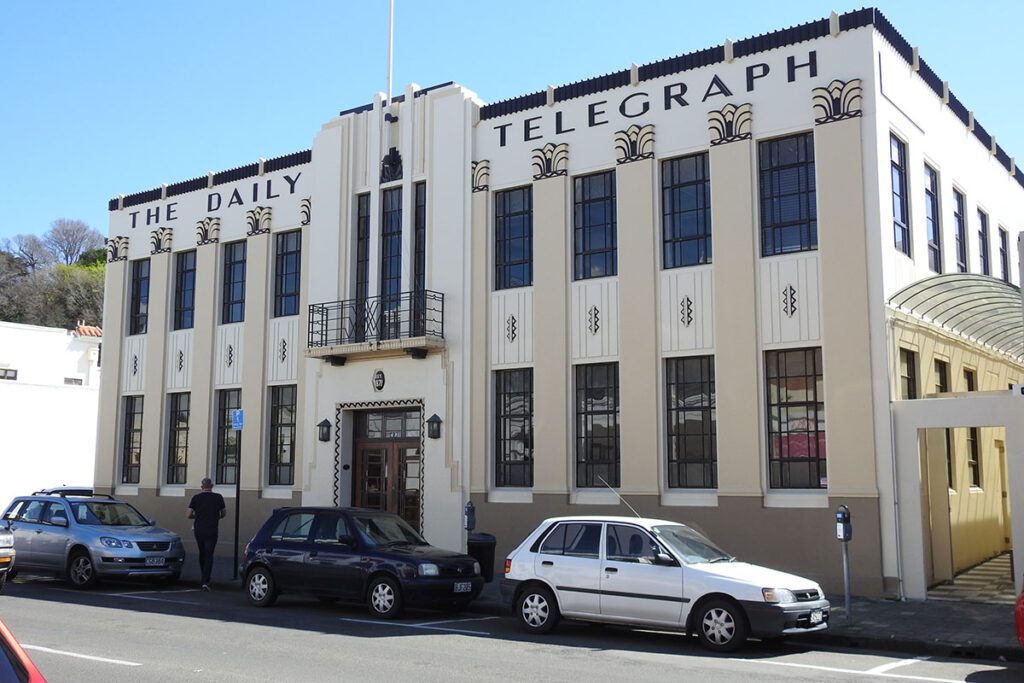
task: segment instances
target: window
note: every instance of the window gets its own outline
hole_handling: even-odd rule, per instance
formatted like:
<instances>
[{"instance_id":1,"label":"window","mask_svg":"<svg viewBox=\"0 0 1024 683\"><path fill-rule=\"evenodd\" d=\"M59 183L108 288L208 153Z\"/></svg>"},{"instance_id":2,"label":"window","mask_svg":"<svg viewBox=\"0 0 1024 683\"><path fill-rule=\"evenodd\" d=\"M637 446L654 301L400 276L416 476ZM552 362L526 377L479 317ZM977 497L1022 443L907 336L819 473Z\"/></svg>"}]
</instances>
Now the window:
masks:
<instances>
[{"instance_id":1,"label":"window","mask_svg":"<svg viewBox=\"0 0 1024 683\"><path fill-rule=\"evenodd\" d=\"M1005 228L999 227L999 254L1000 260L1001 278L1006 282L1010 282L1009 271L1008 233Z\"/></svg>"},{"instance_id":2,"label":"window","mask_svg":"<svg viewBox=\"0 0 1024 683\"><path fill-rule=\"evenodd\" d=\"M150 259L140 259L132 262L131 281L131 295L129 319L129 335L135 335L147 333L149 289Z\"/></svg>"},{"instance_id":3,"label":"window","mask_svg":"<svg viewBox=\"0 0 1024 683\"><path fill-rule=\"evenodd\" d=\"M954 216L957 268L958 272L964 273L968 271L967 262L967 249L965 201L965 195L954 188Z\"/></svg>"},{"instance_id":4,"label":"window","mask_svg":"<svg viewBox=\"0 0 1024 683\"><path fill-rule=\"evenodd\" d=\"M232 430L232 411L241 407L241 389L218 390L217 435L215 461L215 484L236 484L238 458L240 451L240 431Z\"/></svg>"},{"instance_id":5,"label":"window","mask_svg":"<svg viewBox=\"0 0 1024 683\"><path fill-rule=\"evenodd\" d=\"M714 357L709 356L666 359L667 476L669 488L715 488L717 484L717 456Z\"/></svg>"},{"instance_id":6,"label":"window","mask_svg":"<svg viewBox=\"0 0 1024 683\"><path fill-rule=\"evenodd\" d=\"M246 241L224 244L223 296L222 315L221 323L226 324L244 321L246 262Z\"/></svg>"},{"instance_id":7,"label":"window","mask_svg":"<svg viewBox=\"0 0 1024 683\"><path fill-rule=\"evenodd\" d=\"M562 523L557 526L545 539L538 551L543 554L588 558L598 558L601 536L601 523Z\"/></svg>"},{"instance_id":8,"label":"window","mask_svg":"<svg viewBox=\"0 0 1024 683\"><path fill-rule=\"evenodd\" d=\"M979 428L975 427L968 428L967 443L967 451L968 455L967 464L970 477L970 486L974 488L981 488L981 475L979 437Z\"/></svg>"},{"instance_id":9,"label":"window","mask_svg":"<svg viewBox=\"0 0 1024 683\"><path fill-rule=\"evenodd\" d=\"M661 549L647 533L637 527L613 524L608 524L606 528L606 547L605 552L606 558L610 561L650 564L655 564L657 556Z\"/></svg>"},{"instance_id":10,"label":"window","mask_svg":"<svg viewBox=\"0 0 1024 683\"><path fill-rule=\"evenodd\" d=\"M366 300L369 295L369 237L370 215L370 194L364 194L357 197L356 243L355 258L355 298L357 302L355 309L355 327L353 340L357 342L365 341L366 321Z\"/></svg>"},{"instance_id":11,"label":"window","mask_svg":"<svg viewBox=\"0 0 1024 683\"><path fill-rule=\"evenodd\" d=\"M400 329L401 300L402 242L402 189L398 187L382 191L383 208L382 213L380 251L381 251L380 290L382 318L380 328L381 339L393 339L399 337Z\"/></svg>"},{"instance_id":12,"label":"window","mask_svg":"<svg viewBox=\"0 0 1024 683\"><path fill-rule=\"evenodd\" d=\"M891 133L890 142L891 180L893 213L894 241L896 249L908 256L911 254L909 209L908 205L907 190L906 161L906 144Z\"/></svg>"},{"instance_id":13,"label":"window","mask_svg":"<svg viewBox=\"0 0 1024 683\"><path fill-rule=\"evenodd\" d=\"M578 280L615 275L617 271L616 194L614 170L575 178L574 185L574 279Z\"/></svg>"},{"instance_id":14,"label":"window","mask_svg":"<svg viewBox=\"0 0 1024 683\"><path fill-rule=\"evenodd\" d=\"M495 407L495 487L529 487L533 485L533 368L500 370L495 373L496 402Z\"/></svg>"},{"instance_id":15,"label":"window","mask_svg":"<svg viewBox=\"0 0 1024 683\"><path fill-rule=\"evenodd\" d=\"M938 173L925 163L925 216L930 270L936 273L942 273L941 227L938 182Z\"/></svg>"},{"instance_id":16,"label":"window","mask_svg":"<svg viewBox=\"0 0 1024 683\"><path fill-rule=\"evenodd\" d=\"M269 485L292 485L294 481L294 465L296 426L296 385L271 387L269 481Z\"/></svg>"},{"instance_id":17,"label":"window","mask_svg":"<svg viewBox=\"0 0 1024 683\"><path fill-rule=\"evenodd\" d=\"M64 381L64 385L75 386L83 386L83 378L65 377L63 381Z\"/></svg>"},{"instance_id":18,"label":"window","mask_svg":"<svg viewBox=\"0 0 1024 683\"><path fill-rule=\"evenodd\" d=\"M174 308L173 329L177 330L194 328L194 310L196 267L196 250L191 251L179 252L176 256Z\"/></svg>"},{"instance_id":19,"label":"window","mask_svg":"<svg viewBox=\"0 0 1024 683\"><path fill-rule=\"evenodd\" d=\"M917 385L917 367L916 352L901 348L899 352L900 370L900 398L904 400L909 400L918 398Z\"/></svg>"},{"instance_id":20,"label":"window","mask_svg":"<svg viewBox=\"0 0 1024 683\"><path fill-rule=\"evenodd\" d=\"M14 381L17 380L18 374L18 370L11 368L0 368L0 380L10 380Z\"/></svg>"},{"instance_id":21,"label":"window","mask_svg":"<svg viewBox=\"0 0 1024 683\"><path fill-rule=\"evenodd\" d=\"M300 279L301 265L301 234L299 230L277 233L275 240L276 244L275 277L274 317L292 316L298 314L299 310Z\"/></svg>"},{"instance_id":22,"label":"window","mask_svg":"<svg viewBox=\"0 0 1024 683\"><path fill-rule=\"evenodd\" d=\"M988 217L986 213L979 209L977 213L979 221L978 233L979 253L980 268L983 275L991 275Z\"/></svg>"},{"instance_id":23,"label":"window","mask_svg":"<svg viewBox=\"0 0 1024 683\"><path fill-rule=\"evenodd\" d=\"M816 192L813 141L811 132L759 143L760 208L762 255L766 256L817 249L818 241L816 217Z\"/></svg>"},{"instance_id":24,"label":"window","mask_svg":"<svg viewBox=\"0 0 1024 683\"><path fill-rule=\"evenodd\" d=\"M425 274L426 261L425 256L426 226L426 182L420 182L415 185L414 231L413 288L416 295L413 301L412 322L413 328L411 334L416 337L425 335L426 317Z\"/></svg>"},{"instance_id":25,"label":"window","mask_svg":"<svg viewBox=\"0 0 1024 683\"><path fill-rule=\"evenodd\" d=\"M125 396L124 401L124 411L121 483L128 484L138 484L140 475L141 452L143 420L143 396Z\"/></svg>"},{"instance_id":26,"label":"window","mask_svg":"<svg viewBox=\"0 0 1024 683\"><path fill-rule=\"evenodd\" d=\"M619 426L618 363L579 365L575 367L576 417L576 485L581 488L619 486Z\"/></svg>"},{"instance_id":27,"label":"window","mask_svg":"<svg viewBox=\"0 0 1024 683\"><path fill-rule=\"evenodd\" d=\"M663 161L662 166L662 211L663 269L710 263L712 259L711 211L710 200L710 179L708 171L708 153Z\"/></svg>"},{"instance_id":28,"label":"window","mask_svg":"<svg viewBox=\"0 0 1024 683\"><path fill-rule=\"evenodd\" d=\"M823 386L822 356L820 347L782 351L766 351L765 356L767 386L769 483L772 488L827 488L825 417Z\"/></svg>"},{"instance_id":29,"label":"window","mask_svg":"<svg viewBox=\"0 0 1024 683\"><path fill-rule=\"evenodd\" d=\"M305 542L309 535L315 515L307 512L297 512L286 515L278 524L272 532L270 538L275 541Z\"/></svg>"},{"instance_id":30,"label":"window","mask_svg":"<svg viewBox=\"0 0 1024 683\"><path fill-rule=\"evenodd\" d=\"M955 489L954 464L954 443L952 437L952 429L945 429L946 461L948 488ZM936 359L934 362L935 366L936 380L936 393L940 394L949 392L949 366L948 362Z\"/></svg>"},{"instance_id":31,"label":"window","mask_svg":"<svg viewBox=\"0 0 1024 683\"><path fill-rule=\"evenodd\" d=\"M966 389L967 392L972 392L976 390L976 375L974 370L964 369L964 377Z\"/></svg>"},{"instance_id":32,"label":"window","mask_svg":"<svg viewBox=\"0 0 1024 683\"><path fill-rule=\"evenodd\" d=\"M169 398L168 433L166 484L186 484L187 473L190 402L190 393L171 393Z\"/></svg>"},{"instance_id":33,"label":"window","mask_svg":"<svg viewBox=\"0 0 1024 683\"><path fill-rule=\"evenodd\" d=\"M313 539L314 543L318 544L341 545L341 538L353 536L346 519L342 515L330 513L322 513L317 516L316 529L313 535Z\"/></svg>"},{"instance_id":34,"label":"window","mask_svg":"<svg viewBox=\"0 0 1024 683\"><path fill-rule=\"evenodd\" d=\"M532 238L533 234L532 213L532 187L528 186L495 193L495 290L527 286L532 285Z\"/></svg>"}]
</instances>

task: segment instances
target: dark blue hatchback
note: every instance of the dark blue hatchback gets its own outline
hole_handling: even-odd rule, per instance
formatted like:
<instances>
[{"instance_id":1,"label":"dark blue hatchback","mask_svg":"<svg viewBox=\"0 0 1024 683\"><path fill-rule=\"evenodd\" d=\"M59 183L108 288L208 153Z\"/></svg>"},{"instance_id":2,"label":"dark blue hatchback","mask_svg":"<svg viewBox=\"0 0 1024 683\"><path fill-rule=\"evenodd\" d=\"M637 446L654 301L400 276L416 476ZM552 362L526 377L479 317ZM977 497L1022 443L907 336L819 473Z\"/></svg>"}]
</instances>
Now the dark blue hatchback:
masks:
<instances>
[{"instance_id":1,"label":"dark blue hatchback","mask_svg":"<svg viewBox=\"0 0 1024 683\"><path fill-rule=\"evenodd\" d=\"M366 604L373 615L380 618L394 618L407 606L460 610L479 595L484 582L479 564L473 557L431 546L399 516L391 513L353 508L326 508L298 507L277 509L246 547L240 567L246 593L253 604L263 607L272 605L279 594L289 592L310 594L324 601L341 600Z\"/></svg>"}]
</instances>

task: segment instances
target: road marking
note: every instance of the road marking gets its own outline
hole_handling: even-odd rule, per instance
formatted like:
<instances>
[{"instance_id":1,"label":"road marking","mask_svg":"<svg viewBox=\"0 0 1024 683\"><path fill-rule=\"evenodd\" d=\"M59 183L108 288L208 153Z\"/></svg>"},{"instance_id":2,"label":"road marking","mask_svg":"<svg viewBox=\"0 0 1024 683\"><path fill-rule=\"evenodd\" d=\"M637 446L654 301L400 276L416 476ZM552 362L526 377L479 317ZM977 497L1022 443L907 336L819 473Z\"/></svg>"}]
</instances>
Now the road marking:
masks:
<instances>
[{"instance_id":1,"label":"road marking","mask_svg":"<svg viewBox=\"0 0 1024 683\"><path fill-rule=\"evenodd\" d=\"M176 604L193 605L198 605L202 603L193 601L179 600L141 595L130 593L109 593L107 594L102 594L110 597L115 597L132 599L150 601L164 602Z\"/></svg>"},{"instance_id":2,"label":"road marking","mask_svg":"<svg viewBox=\"0 0 1024 683\"><path fill-rule=\"evenodd\" d=\"M738 658L730 658L734 661L748 663L754 665L769 665L825 671L835 673L841 673L861 675L870 675L883 678L889 678L937 683L963 683L963 680L937 678L920 676L906 675L885 672L877 673L870 671L797 663L781 662L766 660L754 660Z\"/></svg>"},{"instance_id":3,"label":"road marking","mask_svg":"<svg viewBox=\"0 0 1024 683\"><path fill-rule=\"evenodd\" d=\"M928 656L921 656L902 660L878 666L865 672L868 674L877 674L884 673L893 669L924 661L930 660L932 658Z\"/></svg>"},{"instance_id":4,"label":"road marking","mask_svg":"<svg viewBox=\"0 0 1024 683\"><path fill-rule=\"evenodd\" d=\"M26 650L30 650L88 660L131 667L142 666L141 663L132 662L83 654L53 649L47 647L24 644L20 646Z\"/></svg>"},{"instance_id":5,"label":"road marking","mask_svg":"<svg viewBox=\"0 0 1024 683\"><path fill-rule=\"evenodd\" d=\"M471 635L487 636L492 634L488 632L464 630L438 626L434 626L422 624L414 624L392 621L387 621L369 620L349 618L340 618L341 621L366 624L371 624L379 626L401 626L409 628L414 628ZM430 623L445 623L443 622L427 622Z\"/></svg>"},{"instance_id":6,"label":"road marking","mask_svg":"<svg viewBox=\"0 0 1024 683\"><path fill-rule=\"evenodd\" d=\"M456 623L474 621L478 621L491 620L501 618L496 616L483 616L485 617L469 618L460 618L428 622L423 622L418 625L423 626L450 623Z\"/></svg>"}]
</instances>

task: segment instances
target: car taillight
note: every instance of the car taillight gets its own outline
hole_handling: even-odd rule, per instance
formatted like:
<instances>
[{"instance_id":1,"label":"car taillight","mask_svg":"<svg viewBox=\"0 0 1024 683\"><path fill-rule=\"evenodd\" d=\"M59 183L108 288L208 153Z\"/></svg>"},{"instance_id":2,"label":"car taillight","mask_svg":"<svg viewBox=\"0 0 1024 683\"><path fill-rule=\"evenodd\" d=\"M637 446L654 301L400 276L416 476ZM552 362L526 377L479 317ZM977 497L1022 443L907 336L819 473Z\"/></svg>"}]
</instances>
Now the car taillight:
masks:
<instances>
[{"instance_id":1,"label":"car taillight","mask_svg":"<svg viewBox=\"0 0 1024 683\"><path fill-rule=\"evenodd\" d=\"M505 566L504 573L508 575L511 571L512 560L510 558L506 558L505 562Z\"/></svg>"}]
</instances>

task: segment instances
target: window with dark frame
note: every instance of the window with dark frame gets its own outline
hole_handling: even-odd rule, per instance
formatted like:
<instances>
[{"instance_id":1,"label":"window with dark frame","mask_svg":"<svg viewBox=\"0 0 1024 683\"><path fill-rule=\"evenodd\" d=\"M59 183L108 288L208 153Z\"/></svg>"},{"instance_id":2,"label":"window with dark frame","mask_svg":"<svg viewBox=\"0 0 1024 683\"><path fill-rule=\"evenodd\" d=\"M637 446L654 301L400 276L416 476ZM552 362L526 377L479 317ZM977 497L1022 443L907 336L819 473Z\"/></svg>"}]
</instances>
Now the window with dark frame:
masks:
<instances>
[{"instance_id":1,"label":"window with dark frame","mask_svg":"<svg viewBox=\"0 0 1024 683\"><path fill-rule=\"evenodd\" d=\"M759 142L758 148L761 237L761 256L769 256L817 249L818 243L816 212L816 186L813 141L812 132Z\"/></svg>"},{"instance_id":2,"label":"window with dark frame","mask_svg":"<svg viewBox=\"0 0 1024 683\"><path fill-rule=\"evenodd\" d=\"M713 356L666 358L667 483L669 488L717 488L717 437L714 360Z\"/></svg>"},{"instance_id":3,"label":"window with dark frame","mask_svg":"<svg viewBox=\"0 0 1024 683\"><path fill-rule=\"evenodd\" d=\"M297 315L299 311L301 261L301 234L299 230L278 233L275 237L275 278L274 317L280 317Z\"/></svg>"},{"instance_id":4,"label":"window with dark frame","mask_svg":"<svg viewBox=\"0 0 1024 683\"><path fill-rule=\"evenodd\" d=\"M979 223L978 232L979 256L981 271L982 275L991 275L988 215L983 211L979 209L977 212Z\"/></svg>"},{"instance_id":5,"label":"window with dark frame","mask_svg":"<svg viewBox=\"0 0 1024 683\"><path fill-rule=\"evenodd\" d=\"M414 228L413 288L414 292L411 335L416 337L425 335L426 319L425 276L426 261L425 254L426 230L426 182L417 182L414 187Z\"/></svg>"},{"instance_id":6,"label":"window with dark frame","mask_svg":"<svg viewBox=\"0 0 1024 683\"><path fill-rule=\"evenodd\" d=\"M380 244L380 312L382 319L379 328L382 339L394 339L400 336L402 249L402 187L396 187L382 191L382 210Z\"/></svg>"},{"instance_id":7,"label":"window with dark frame","mask_svg":"<svg viewBox=\"0 0 1024 683\"><path fill-rule=\"evenodd\" d=\"M905 400L912 400L918 398L917 382L917 358L915 352L902 348L899 350L900 372L900 399Z\"/></svg>"},{"instance_id":8,"label":"window with dark frame","mask_svg":"<svg viewBox=\"0 0 1024 683\"><path fill-rule=\"evenodd\" d=\"M925 175L925 216L929 261L929 268L936 273L942 273L942 254L941 217L939 197L939 186L938 173L926 163L924 167Z\"/></svg>"},{"instance_id":9,"label":"window with dark frame","mask_svg":"<svg viewBox=\"0 0 1024 683\"><path fill-rule=\"evenodd\" d=\"M147 333L150 269L150 258L137 260L132 262L131 277L131 294L129 314L129 335L138 335Z\"/></svg>"},{"instance_id":10,"label":"window with dark frame","mask_svg":"<svg viewBox=\"0 0 1024 683\"><path fill-rule=\"evenodd\" d=\"M1004 227L998 227L999 237L999 254L1000 260L1001 278L1006 282L1010 282L1009 267L1008 232Z\"/></svg>"},{"instance_id":11,"label":"window with dark frame","mask_svg":"<svg viewBox=\"0 0 1024 683\"><path fill-rule=\"evenodd\" d=\"M193 329L194 321L195 284L196 272L196 250L190 250L176 253L175 284L173 330Z\"/></svg>"},{"instance_id":12,"label":"window with dark frame","mask_svg":"<svg viewBox=\"0 0 1024 683\"><path fill-rule=\"evenodd\" d=\"M190 393L169 393L168 410L168 433L166 483L170 485L186 484L189 442Z\"/></svg>"},{"instance_id":13,"label":"window with dark frame","mask_svg":"<svg viewBox=\"0 0 1024 683\"><path fill-rule=\"evenodd\" d=\"M906 156L906 144L894 135L890 133L890 155L894 242L896 249L909 257L911 254L909 209L907 191Z\"/></svg>"},{"instance_id":14,"label":"window with dark frame","mask_svg":"<svg viewBox=\"0 0 1024 683\"><path fill-rule=\"evenodd\" d=\"M223 273L223 294L221 324L235 323L244 321L246 267L246 243L245 240L224 244Z\"/></svg>"},{"instance_id":15,"label":"window with dark frame","mask_svg":"<svg viewBox=\"0 0 1024 683\"><path fill-rule=\"evenodd\" d=\"M968 459L967 463L972 487L980 488L981 484L980 447L980 430L976 427L969 427L967 437L967 445ZM976 391L976 374L974 370L968 369L964 369L964 377L966 389L969 392Z\"/></svg>"},{"instance_id":16,"label":"window with dark frame","mask_svg":"<svg viewBox=\"0 0 1024 683\"><path fill-rule=\"evenodd\" d=\"M354 340L358 342L365 340L366 325L366 301L369 295L369 240L370 218L370 194L357 195L356 243L355 256L355 294L356 304L354 320L355 329Z\"/></svg>"},{"instance_id":17,"label":"window with dark frame","mask_svg":"<svg viewBox=\"0 0 1024 683\"><path fill-rule=\"evenodd\" d=\"M769 486L776 489L827 489L826 449L822 359L821 348L809 348L765 352L769 475Z\"/></svg>"},{"instance_id":18,"label":"window with dark frame","mask_svg":"<svg viewBox=\"0 0 1024 683\"><path fill-rule=\"evenodd\" d=\"M662 219L663 269L710 263L712 259L712 223L710 199L710 181L707 152L663 161L661 165L662 175Z\"/></svg>"},{"instance_id":19,"label":"window with dark frame","mask_svg":"<svg viewBox=\"0 0 1024 683\"><path fill-rule=\"evenodd\" d=\"M124 396L124 415L121 463L121 484L138 484L140 479L144 396Z\"/></svg>"},{"instance_id":20,"label":"window with dark frame","mask_svg":"<svg viewBox=\"0 0 1024 683\"><path fill-rule=\"evenodd\" d=\"M533 487L533 368L520 368L495 371L495 487Z\"/></svg>"},{"instance_id":21,"label":"window with dark frame","mask_svg":"<svg viewBox=\"0 0 1024 683\"><path fill-rule=\"evenodd\" d=\"M241 389L226 389L217 391L217 436L215 458L215 484L236 484L238 460L240 449L240 431L232 429L232 411L241 408Z\"/></svg>"},{"instance_id":22,"label":"window with dark frame","mask_svg":"<svg viewBox=\"0 0 1024 683\"><path fill-rule=\"evenodd\" d=\"M296 385L271 386L270 407L269 470L268 485L294 485L294 463L296 432Z\"/></svg>"},{"instance_id":23,"label":"window with dark frame","mask_svg":"<svg viewBox=\"0 0 1024 683\"><path fill-rule=\"evenodd\" d=\"M954 188L953 192L954 196L954 219L957 267L957 271L963 273L968 272L967 254L966 209L965 195Z\"/></svg>"},{"instance_id":24,"label":"window with dark frame","mask_svg":"<svg viewBox=\"0 0 1024 683\"><path fill-rule=\"evenodd\" d=\"M579 280L617 275L616 183L614 170L574 178L574 206L574 280Z\"/></svg>"},{"instance_id":25,"label":"window with dark frame","mask_svg":"<svg viewBox=\"0 0 1024 683\"><path fill-rule=\"evenodd\" d=\"M0 368L0 380L7 380L16 381L18 376L18 370L11 368Z\"/></svg>"},{"instance_id":26,"label":"window with dark frame","mask_svg":"<svg viewBox=\"0 0 1024 683\"><path fill-rule=\"evenodd\" d=\"M947 481L949 489L955 489L954 464L954 442L952 438L952 429L946 427L945 433ZM943 360L935 359L934 363L936 376L936 394L949 393L949 363Z\"/></svg>"},{"instance_id":27,"label":"window with dark frame","mask_svg":"<svg viewBox=\"0 0 1024 683\"><path fill-rule=\"evenodd\" d=\"M576 427L575 435L576 483L577 488L604 488L606 483L613 488L620 485L619 393L617 363L579 365L575 366L575 405Z\"/></svg>"},{"instance_id":28,"label":"window with dark frame","mask_svg":"<svg viewBox=\"0 0 1024 683\"><path fill-rule=\"evenodd\" d=\"M532 202L532 185L494 193L495 213L495 280L494 289L499 290L532 285L533 245Z\"/></svg>"}]
</instances>

